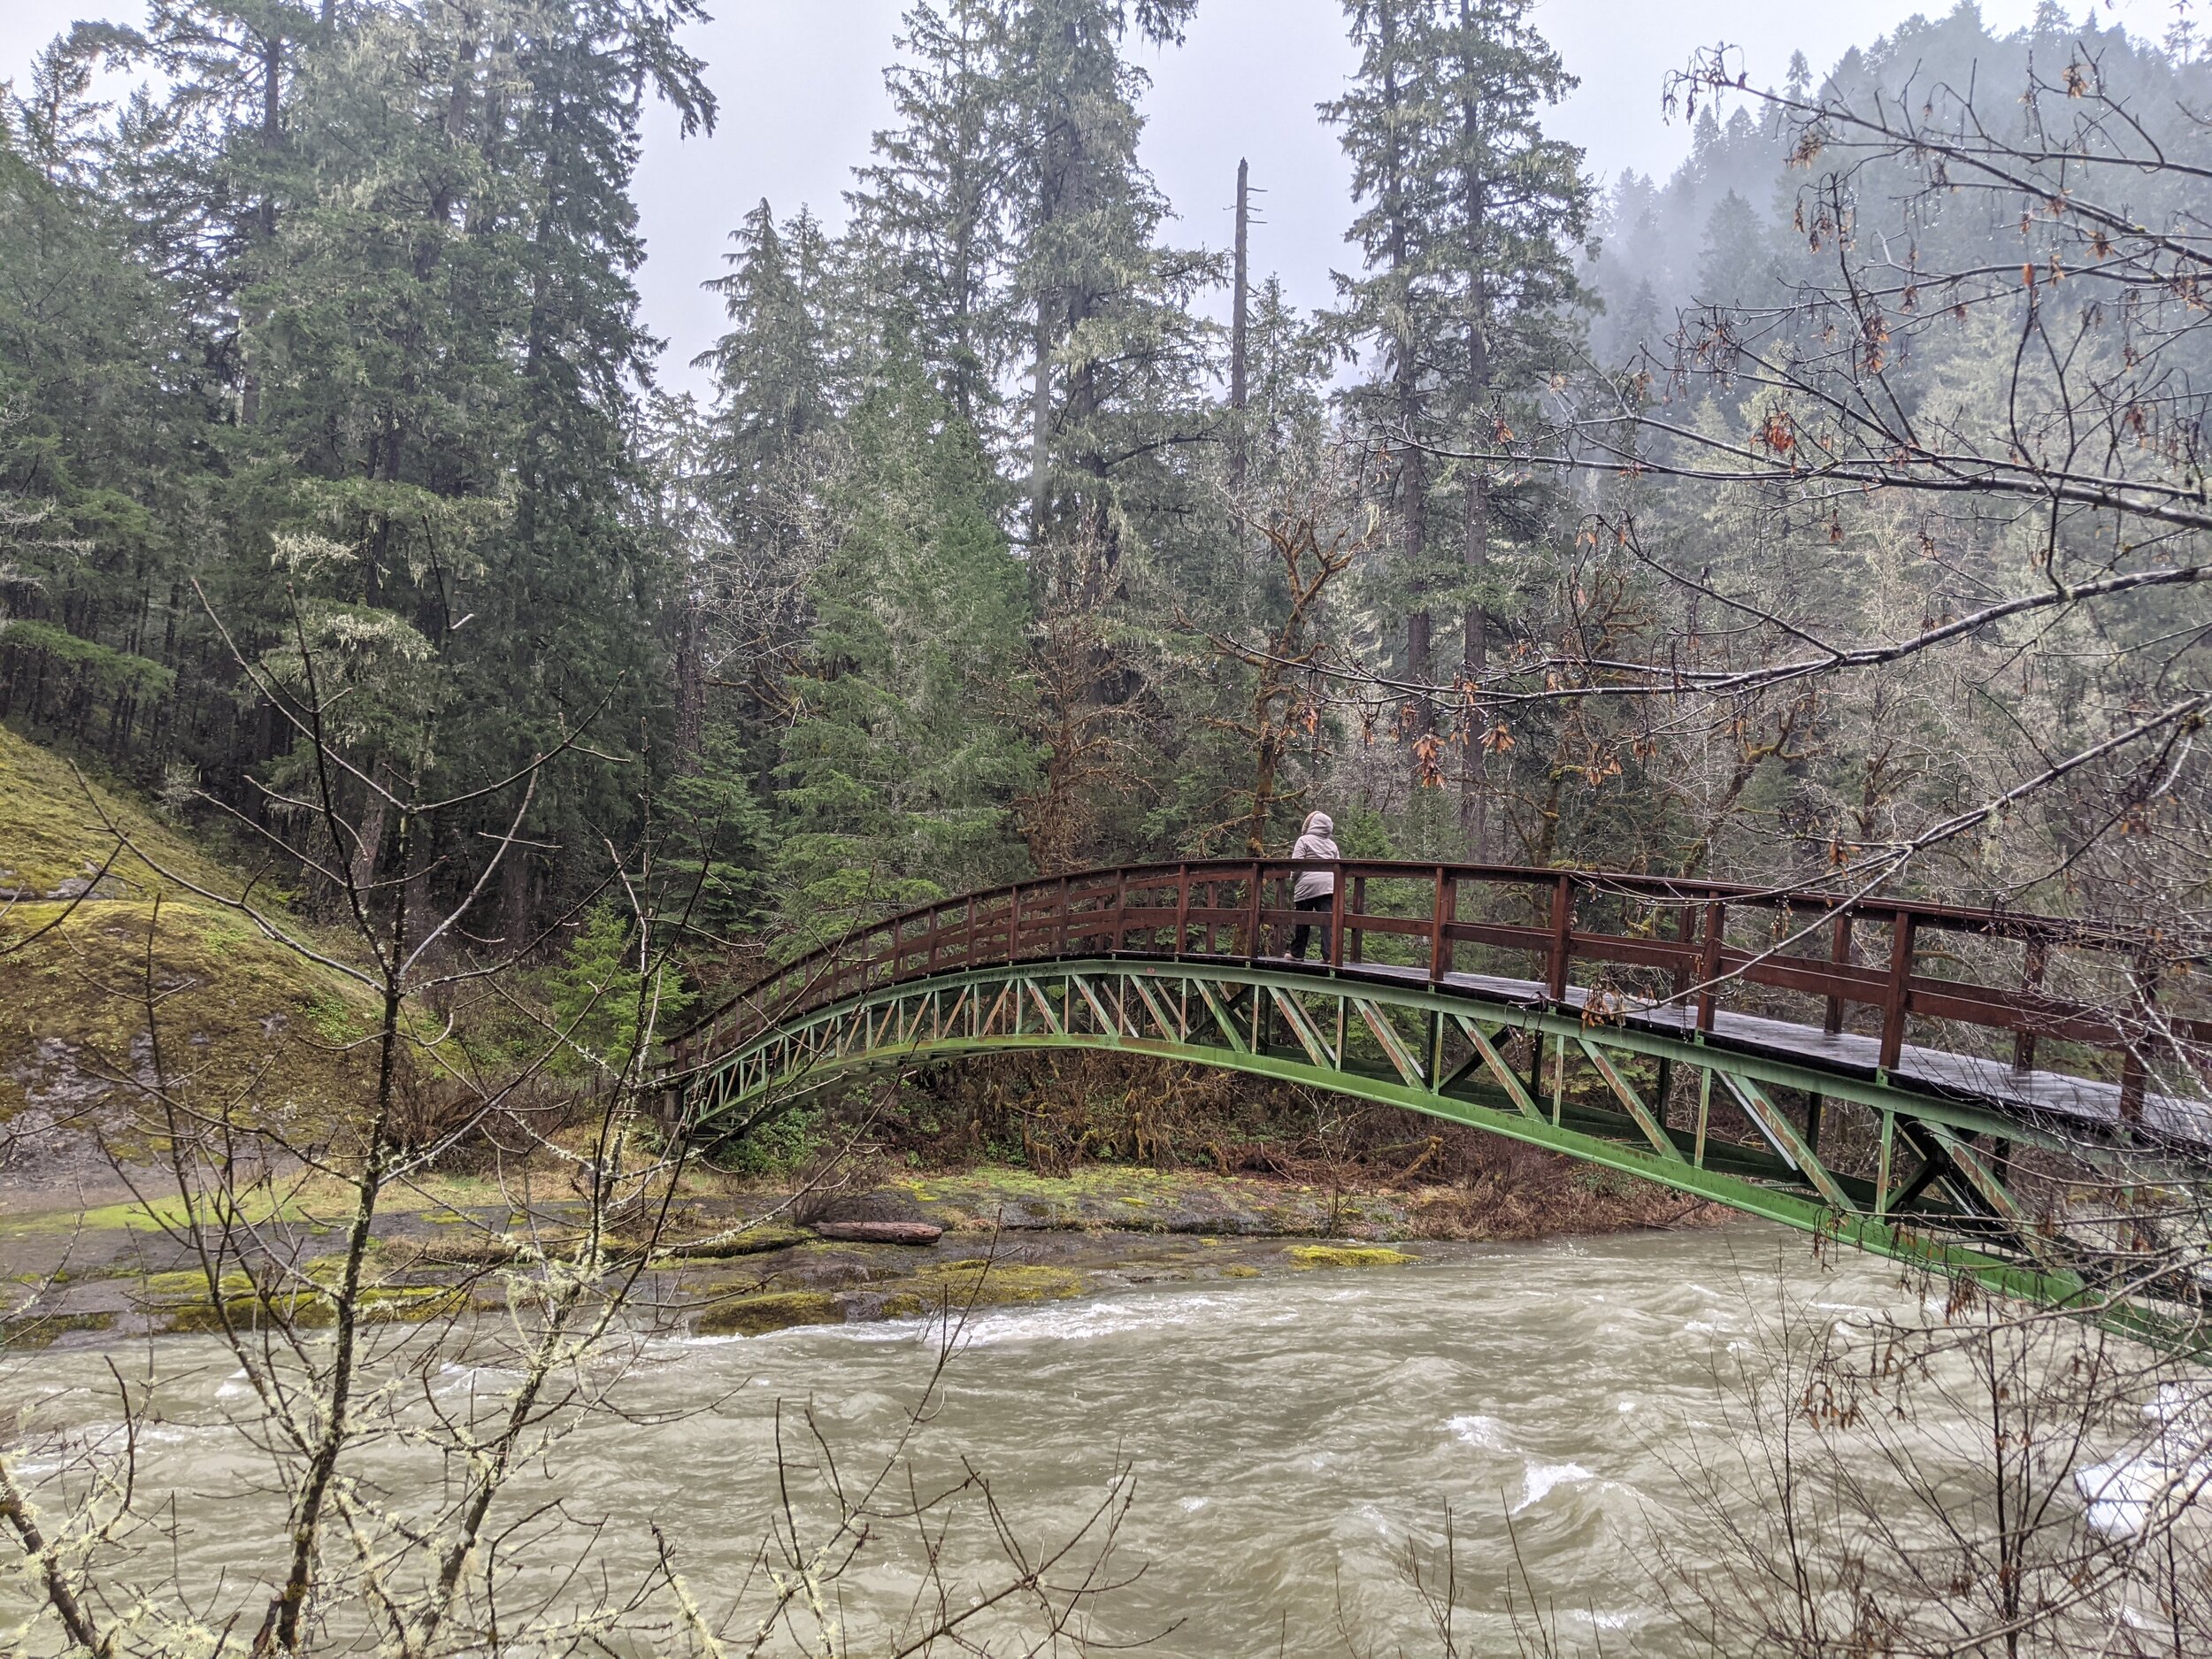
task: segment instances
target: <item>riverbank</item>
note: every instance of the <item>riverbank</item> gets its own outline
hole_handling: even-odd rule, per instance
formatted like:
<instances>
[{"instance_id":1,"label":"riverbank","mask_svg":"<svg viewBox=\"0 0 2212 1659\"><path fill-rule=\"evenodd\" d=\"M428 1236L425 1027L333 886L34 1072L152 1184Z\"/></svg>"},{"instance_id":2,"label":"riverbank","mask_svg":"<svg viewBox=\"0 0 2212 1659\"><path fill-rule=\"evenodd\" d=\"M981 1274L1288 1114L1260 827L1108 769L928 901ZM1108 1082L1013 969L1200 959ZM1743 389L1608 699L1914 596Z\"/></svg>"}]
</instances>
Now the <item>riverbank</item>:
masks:
<instances>
[{"instance_id":1,"label":"riverbank","mask_svg":"<svg viewBox=\"0 0 2212 1659\"><path fill-rule=\"evenodd\" d=\"M1060 1179L989 1164L967 1171L902 1173L826 1197L705 1171L688 1179L661 1222L614 1238L611 1260L640 1274L633 1316L649 1330L751 1335L801 1325L856 1323L1077 1298L1136 1285L1399 1267L1456 1254L1468 1243L1711 1225L1718 1212L1660 1188L1585 1170L1540 1201L1523 1186L1379 1187L1096 1165ZM180 1206L129 1203L19 1211L0 1220L0 1257L12 1294L1 1334L11 1348L74 1347L211 1329L226 1311L235 1323L267 1317L242 1273L225 1279L219 1313L193 1255L173 1233ZM411 1323L503 1305L501 1269L534 1253L572 1248L584 1213L575 1202L519 1202L510 1187L444 1177L394 1195L380 1223L371 1263L374 1317ZM268 1258L288 1263L283 1310L296 1322L316 1323L320 1286L333 1281L343 1194L306 1184L254 1219ZM899 1223L912 1243L825 1235L870 1231L866 1224Z\"/></svg>"}]
</instances>

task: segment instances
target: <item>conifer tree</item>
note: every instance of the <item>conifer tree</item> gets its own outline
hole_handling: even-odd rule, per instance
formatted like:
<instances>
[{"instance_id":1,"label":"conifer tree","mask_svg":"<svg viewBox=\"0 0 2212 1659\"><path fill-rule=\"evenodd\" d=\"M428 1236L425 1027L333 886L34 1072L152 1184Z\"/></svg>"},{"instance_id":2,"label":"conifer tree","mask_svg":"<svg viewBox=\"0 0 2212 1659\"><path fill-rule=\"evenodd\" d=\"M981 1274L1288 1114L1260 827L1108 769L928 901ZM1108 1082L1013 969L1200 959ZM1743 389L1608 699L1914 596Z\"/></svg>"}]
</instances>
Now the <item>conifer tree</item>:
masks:
<instances>
[{"instance_id":1,"label":"conifer tree","mask_svg":"<svg viewBox=\"0 0 2212 1659\"><path fill-rule=\"evenodd\" d=\"M1530 0L1348 0L1354 37L1364 52L1357 86L1325 111L1342 128L1360 191L1373 203L1353 226L1371 274L1346 281L1341 325L1352 337L1379 341L1386 357L1390 433L1409 453L1400 483L1412 600L1407 644L1408 670L1418 680L1435 679L1429 592L1441 575L1429 567L1432 503L1419 448L1450 429L1486 445L1511 428L1508 401L1527 398L1529 377L1565 367L1563 326L1582 297L1576 265L1588 232L1592 197L1577 149L1543 135L1540 113L1576 84L1529 20ZM1485 670L1489 616L1487 560L1497 503L1482 468L1463 466L1457 505L1463 608L1460 702L1468 705ZM1470 856L1486 856L1479 708L1463 707L1459 738L1463 755L1459 833ZM1441 782L1435 744L1417 744L1417 767L1423 782Z\"/></svg>"},{"instance_id":2,"label":"conifer tree","mask_svg":"<svg viewBox=\"0 0 2212 1659\"><path fill-rule=\"evenodd\" d=\"M1203 359L1187 304L1209 263L1156 245L1167 207L1136 153L1143 123L1137 104L1149 79L1123 54L1125 35L1156 43L1179 42L1197 0L1021 0L1010 10L1003 81L1020 122L1017 201L1020 289L1033 303L1029 464L1033 537L1055 517L1082 526L1080 540L1096 549L1095 565L1078 580L1100 593L1112 588L1122 530L1111 508L1117 470L1158 454L1163 413L1192 399Z\"/></svg>"},{"instance_id":3,"label":"conifer tree","mask_svg":"<svg viewBox=\"0 0 2212 1659\"><path fill-rule=\"evenodd\" d=\"M1008 10L1002 0L918 0L904 15L901 61L885 73L898 124L875 134L874 159L856 173L855 239L872 252L882 274L869 288L890 330L910 338L957 415L979 430L989 430L1001 401L999 383L1017 324L1007 280L1013 257L1014 189L1019 134L1006 102Z\"/></svg>"},{"instance_id":4,"label":"conifer tree","mask_svg":"<svg viewBox=\"0 0 2212 1659\"><path fill-rule=\"evenodd\" d=\"M1439 332L1434 284L1424 273L1425 242L1437 218L1434 177L1423 167L1423 145L1432 141L1433 112L1425 109L1427 31L1434 0L1347 0L1351 41L1362 50L1359 71L1347 94L1322 106L1323 116L1341 128L1341 142L1353 165L1352 194L1360 209L1348 234L1364 257L1363 273L1337 275L1340 307L1331 320L1346 347L1371 344L1379 353L1378 379L1355 392L1351 405L1366 423L1379 429L1396 463L1394 490L1406 576L1404 667L1416 681L1432 680L1432 618L1427 603L1428 465L1413 435L1427 425L1433 372L1424 353Z\"/></svg>"},{"instance_id":5,"label":"conifer tree","mask_svg":"<svg viewBox=\"0 0 2212 1659\"><path fill-rule=\"evenodd\" d=\"M1009 724L1028 611L1024 575L991 511L995 488L987 453L911 353L894 351L874 368L850 419L850 466L833 490L831 545L810 587L815 622L789 687L791 715L779 777L788 822L780 860L791 918L803 926L833 926L859 910L902 906L1010 878L1023 868L1009 808L1032 772L1031 754Z\"/></svg>"},{"instance_id":6,"label":"conifer tree","mask_svg":"<svg viewBox=\"0 0 2212 1659\"><path fill-rule=\"evenodd\" d=\"M1446 331L1440 353L1457 423L1472 449L1502 442L1532 399L1533 383L1572 365L1573 312L1584 297L1577 270L1589 234L1592 194L1578 148L1543 134L1540 114L1577 84L1529 20L1533 0L1453 0L1433 32L1431 60L1440 108L1432 157L1439 220L1425 250L1456 326ZM1476 691L1485 674L1493 598L1487 566L1497 502L1486 468L1472 463L1463 468L1460 508L1463 580L1462 697L1477 704L1463 717L1460 829L1467 857L1485 861L1491 853L1482 781L1485 749L1477 734L1489 729Z\"/></svg>"}]
</instances>

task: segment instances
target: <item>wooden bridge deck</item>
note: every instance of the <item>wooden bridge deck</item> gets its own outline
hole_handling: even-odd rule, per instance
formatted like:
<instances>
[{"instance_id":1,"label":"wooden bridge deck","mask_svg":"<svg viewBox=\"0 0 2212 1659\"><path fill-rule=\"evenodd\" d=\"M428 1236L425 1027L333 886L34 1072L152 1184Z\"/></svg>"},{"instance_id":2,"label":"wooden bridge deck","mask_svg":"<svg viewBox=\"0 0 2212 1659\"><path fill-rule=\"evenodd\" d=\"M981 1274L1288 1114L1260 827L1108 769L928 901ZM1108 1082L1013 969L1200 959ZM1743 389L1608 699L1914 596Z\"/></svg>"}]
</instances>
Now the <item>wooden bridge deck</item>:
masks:
<instances>
[{"instance_id":1,"label":"wooden bridge deck","mask_svg":"<svg viewBox=\"0 0 2212 1659\"><path fill-rule=\"evenodd\" d=\"M1943 1099L1969 1102L2058 1126L2107 1134L2124 1123L2122 1085L2044 1070L2020 1071L1998 1061L1907 1042L1888 1073L1893 1081ZM1876 1082L1881 1075L1879 1038L1852 1033L1830 1033L1814 1026L1720 1009L1704 1039L1710 1045L1787 1061L1863 1082ZM1286 957L1262 957L1270 968L1304 968L1319 980L1333 978L1439 987L1516 1007L1540 1008L1553 1001L1541 981L1455 972L1432 982L1425 968L1364 963L1330 969ZM2176 1097L2147 1092L2131 1127L2161 1142L2212 1149L2212 1107ZM1618 1024L1678 1037L1693 1036L1698 1028L1694 1009L1681 1005L1631 1006L1622 1011ZM1591 991L1571 984L1561 1000L1578 1012L1587 1007Z\"/></svg>"}]
</instances>

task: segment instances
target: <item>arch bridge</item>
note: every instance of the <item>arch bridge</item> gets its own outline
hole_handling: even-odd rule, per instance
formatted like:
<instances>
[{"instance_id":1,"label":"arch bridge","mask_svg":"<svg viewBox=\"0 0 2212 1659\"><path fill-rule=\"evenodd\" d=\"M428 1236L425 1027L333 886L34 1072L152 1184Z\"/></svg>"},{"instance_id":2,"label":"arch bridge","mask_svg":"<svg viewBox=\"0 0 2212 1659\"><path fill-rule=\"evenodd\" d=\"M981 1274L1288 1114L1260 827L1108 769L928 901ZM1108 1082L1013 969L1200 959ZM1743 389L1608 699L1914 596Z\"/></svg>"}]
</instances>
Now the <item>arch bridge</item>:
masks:
<instances>
[{"instance_id":1,"label":"arch bridge","mask_svg":"<svg viewBox=\"0 0 2212 1659\"><path fill-rule=\"evenodd\" d=\"M1577 871L1388 862L1217 861L1125 866L1020 882L910 910L767 972L671 1042L663 1077L692 1133L727 1133L812 1091L872 1072L1011 1050L1094 1049L1221 1067L1387 1103L1536 1145L2164 1341L2212 1348L2198 1330L2212 1274L2212 1111L2193 1096L2212 1044L2212 1019L2193 1018L2189 964L2158 976L2142 935L2078 921L1851 895ZM1292 909L1292 879L1317 869L1334 879L1325 912ZM1301 922L1327 928L1319 957L1294 961L1285 945Z\"/></svg>"}]
</instances>

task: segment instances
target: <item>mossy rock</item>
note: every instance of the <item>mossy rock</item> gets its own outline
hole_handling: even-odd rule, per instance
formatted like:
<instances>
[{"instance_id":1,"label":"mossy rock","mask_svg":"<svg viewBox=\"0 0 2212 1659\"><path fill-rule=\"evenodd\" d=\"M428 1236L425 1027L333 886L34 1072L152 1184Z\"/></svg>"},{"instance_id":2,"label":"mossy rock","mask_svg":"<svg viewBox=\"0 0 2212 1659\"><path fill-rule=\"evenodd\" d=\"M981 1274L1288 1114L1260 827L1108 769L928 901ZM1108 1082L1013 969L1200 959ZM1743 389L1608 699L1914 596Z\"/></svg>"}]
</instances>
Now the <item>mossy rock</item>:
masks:
<instances>
[{"instance_id":1,"label":"mossy rock","mask_svg":"<svg viewBox=\"0 0 2212 1659\"><path fill-rule=\"evenodd\" d=\"M843 1323L844 1309L835 1297L820 1292L792 1291L743 1296L712 1306L700 1316L695 1327L700 1334L757 1336L798 1325Z\"/></svg>"},{"instance_id":2,"label":"mossy rock","mask_svg":"<svg viewBox=\"0 0 2212 1659\"><path fill-rule=\"evenodd\" d=\"M654 1263L683 1261L729 1259L773 1252L814 1242L812 1234L803 1230L784 1225L764 1225L725 1236L713 1236L695 1241L664 1242L655 1253Z\"/></svg>"},{"instance_id":3,"label":"mossy rock","mask_svg":"<svg viewBox=\"0 0 2212 1659\"><path fill-rule=\"evenodd\" d=\"M204 1294L186 1302L149 1302L150 1310L163 1316L160 1328L173 1333L219 1333L227 1322L232 1327L259 1328L280 1322L299 1329L324 1328L335 1325L337 1310L330 1298L314 1292L281 1293L267 1298L252 1294L250 1286L237 1294L232 1282L245 1277L226 1274L221 1310ZM365 1325L419 1324L463 1312L470 1300L465 1289L434 1286L366 1286L357 1294L358 1321Z\"/></svg>"},{"instance_id":4,"label":"mossy rock","mask_svg":"<svg viewBox=\"0 0 2212 1659\"><path fill-rule=\"evenodd\" d=\"M0 1321L0 1349L28 1350L46 1348L65 1333L111 1329L117 1317L112 1311L68 1314L29 1315Z\"/></svg>"},{"instance_id":5,"label":"mossy rock","mask_svg":"<svg viewBox=\"0 0 2212 1659\"><path fill-rule=\"evenodd\" d=\"M934 1265L895 1283L883 1301L881 1311L885 1318L915 1317L944 1310L1025 1304L1068 1299L1082 1294L1088 1286L1082 1274L1063 1267L987 1263L978 1258Z\"/></svg>"},{"instance_id":6,"label":"mossy rock","mask_svg":"<svg viewBox=\"0 0 2212 1659\"><path fill-rule=\"evenodd\" d=\"M225 1299L220 1310L211 1301L184 1303L166 1310L159 1329L170 1333L201 1334L221 1333L227 1324L231 1328L260 1329L281 1324L296 1328L323 1328L336 1324L335 1310L327 1300L311 1295L266 1302L248 1296Z\"/></svg>"},{"instance_id":7,"label":"mossy rock","mask_svg":"<svg viewBox=\"0 0 2212 1659\"><path fill-rule=\"evenodd\" d=\"M1413 1263L1420 1259L1414 1255L1385 1248L1319 1244L1286 1247L1286 1252L1297 1268L1394 1266Z\"/></svg>"},{"instance_id":8,"label":"mossy rock","mask_svg":"<svg viewBox=\"0 0 2212 1659\"><path fill-rule=\"evenodd\" d=\"M1247 1263L1232 1263L1220 1270L1220 1277L1242 1279L1261 1277L1260 1269Z\"/></svg>"}]
</instances>

